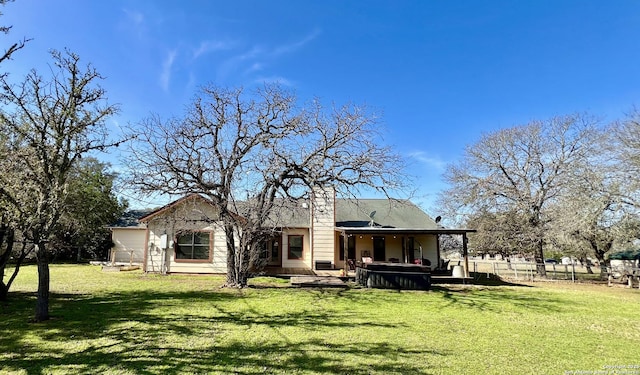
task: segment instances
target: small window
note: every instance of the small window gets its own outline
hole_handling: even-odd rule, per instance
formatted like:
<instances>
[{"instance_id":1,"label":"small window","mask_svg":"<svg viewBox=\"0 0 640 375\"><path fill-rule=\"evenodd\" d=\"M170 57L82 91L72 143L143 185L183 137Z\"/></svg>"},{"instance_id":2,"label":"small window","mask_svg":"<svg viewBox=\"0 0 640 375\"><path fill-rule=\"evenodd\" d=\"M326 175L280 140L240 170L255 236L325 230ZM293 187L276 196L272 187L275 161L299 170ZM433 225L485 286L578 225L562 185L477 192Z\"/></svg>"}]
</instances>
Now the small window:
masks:
<instances>
[{"instance_id":1,"label":"small window","mask_svg":"<svg viewBox=\"0 0 640 375\"><path fill-rule=\"evenodd\" d=\"M288 252L288 259L298 259L303 260L303 236L299 235L289 235L288 238L288 245L289 243Z\"/></svg>"},{"instance_id":2,"label":"small window","mask_svg":"<svg viewBox=\"0 0 640 375\"><path fill-rule=\"evenodd\" d=\"M176 261L207 261L211 259L211 237L210 232L183 232L177 235L175 250L175 257Z\"/></svg>"}]
</instances>

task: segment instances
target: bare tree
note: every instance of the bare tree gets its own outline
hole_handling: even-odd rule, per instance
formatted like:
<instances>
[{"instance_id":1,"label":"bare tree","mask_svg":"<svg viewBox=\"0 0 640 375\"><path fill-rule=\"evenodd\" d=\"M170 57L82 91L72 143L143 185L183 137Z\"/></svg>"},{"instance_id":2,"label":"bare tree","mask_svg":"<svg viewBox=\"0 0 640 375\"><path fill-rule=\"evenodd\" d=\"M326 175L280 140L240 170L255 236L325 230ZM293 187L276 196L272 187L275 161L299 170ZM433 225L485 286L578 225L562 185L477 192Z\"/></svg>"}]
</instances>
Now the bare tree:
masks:
<instances>
[{"instance_id":1,"label":"bare tree","mask_svg":"<svg viewBox=\"0 0 640 375\"><path fill-rule=\"evenodd\" d=\"M118 143L109 141L104 121L117 111L117 107L107 103L104 90L96 82L103 78L92 66L82 67L78 56L70 52L62 53L54 51L52 55L55 66L49 79L45 79L35 71L31 71L22 83L13 86L5 77L0 77L2 88L1 98L6 106L0 113L0 126L2 133L7 135L4 159L11 161L4 173L0 174L0 198L9 204L19 218L18 227L24 237L34 244L38 269L38 287L35 320L40 321L49 319L49 265L50 255L49 242L65 209L69 173L80 158L94 151L101 151Z\"/></svg>"},{"instance_id":2,"label":"bare tree","mask_svg":"<svg viewBox=\"0 0 640 375\"><path fill-rule=\"evenodd\" d=\"M532 248L540 276L546 275L544 264L544 250L550 219L548 212L548 206L562 195L570 186L577 167L583 165L583 161L593 152L592 143L597 122L594 118L582 115L573 115L552 118L546 121L535 121L528 124L498 131L483 135L477 143L467 147L462 162L449 166L445 177L451 187L442 194L450 202L457 205L461 212L469 214L485 212L499 214L509 212L524 220L518 225L518 229Z\"/></svg>"},{"instance_id":3,"label":"bare tree","mask_svg":"<svg viewBox=\"0 0 640 375\"><path fill-rule=\"evenodd\" d=\"M594 256L604 267L608 262L606 256L616 245L621 246L629 244L638 234L638 226L637 209L629 203L629 180L620 176L618 172L618 164L606 150L613 140L607 131L602 131L596 141L603 153L594 153L590 158L587 168L583 168L575 177L571 187L550 208L550 214L555 224L548 233L554 237L554 242L566 248L565 253L572 254L588 264L587 256ZM600 275L605 276L606 270L603 266Z\"/></svg>"},{"instance_id":4,"label":"bare tree","mask_svg":"<svg viewBox=\"0 0 640 375\"><path fill-rule=\"evenodd\" d=\"M535 250L532 246L532 239L528 230L527 217L516 211L493 212L487 211L474 213L467 218L466 225L478 231L469 235L469 240L473 245L472 250L477 253L499 254L505 259L513 255L519 255L529 257L534 257Z\"/></svg>"},{"instance_id":5,"label":"bare tree","mask_svg":"<svg viewBox=\"0 0 640 375\"><path fill-rule=\"evenodd\" d=\"M386 192L400 189L406 180L400 177L403 171L400 157L388 147L380 146L381 138L376 117L362 107L348 106L326 109L317 101L298 109L295 96L276 85L268 85L253 92L209 86L202 89L182 118L163 121L157 117L149 118L134 129L137 139L131 150L129 181L143 191L176 194L198 193L208 197L219 208L227 239L227 286L246 286L251 264L256 260L261 240L271 235L282 222L281 217L292 200L306 196L313 190L318 191L329 186L337 190L339 194L357 194L358 189L364 187Z\"/></svg>"},{"instance_id":6,"label":"bare tree","mask_svg":"<svg viewBox=\"0 0 640 375\"><path fill-rule=\"evenodd\" d=\"M611 140L610 145L606 151L615 157L616 168L612 170L620 181L624 181L626 188L624 192L625 198L623 202L640 210L640 109L634 108L629 114L612 129L611 133L613 137L607 138Z\"/></svg>"},{"instance_id":7,"label":"bare tree","mask_svg":"<svg viewBox=\"0 0 640 375\"><path fill-rule=\"evenodd\" d=\"M0 63L11 58L12 54L23 48L30 39L25 39L20 41L12 43L3 53L0 53ZM0 26L0 33L8 34L13 26ZM5 6L7 2L14 1L12 0L0 0L0 6ZM2 73L3 77L7 73ZM0 17L2 14L0 12Z\"/></svg>"}]
</instances>

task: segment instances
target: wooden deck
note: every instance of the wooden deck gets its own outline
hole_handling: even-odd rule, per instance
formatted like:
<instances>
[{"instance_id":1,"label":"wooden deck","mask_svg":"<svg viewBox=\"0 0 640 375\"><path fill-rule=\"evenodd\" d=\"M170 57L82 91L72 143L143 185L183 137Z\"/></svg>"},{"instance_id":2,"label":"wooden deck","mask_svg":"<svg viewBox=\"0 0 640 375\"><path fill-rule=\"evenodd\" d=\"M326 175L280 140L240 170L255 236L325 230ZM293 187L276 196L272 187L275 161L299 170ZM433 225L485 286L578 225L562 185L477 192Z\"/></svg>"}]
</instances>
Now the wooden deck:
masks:
<instances>
[{"instance_id":1,"label":"wooden deck","mask_svg":"<svg viewBox=\"0 0 640 375\"><path fill-rule=\"evenodd\" d=\"M280 277L289 278L297 276L330 276L337 277L341 276L341 270L313 270L305 268L293 268L271 267L266 267L264 270L265 275L270 276L275 276ZM355 275L354 270L348 273L351 277Z\"/></svg>"},{"instance_id":2,"label":"wooden deck","mask_svg":"<svg viewBox=\"0 0 640 375\"><path fill-rule=\"evenodd\" d=\"M331 277L335 278L341 281L344 286L348 285L341 280L355 280L355 271L349 271L346 276L341 276L341 270L313 270L305 268L294 268L268 267L264 271L266 276L271 276L292 279L293 286L293 278L304 276L309 277L306 279L298 279L297 282L308 286L323 286L324 278ZM441 273L435 272L431 274L431 284L471 284L475 281L473 277L466 278L454 277L448 273ZM312 280L317 280L315 285L306 285L310 282L313 284Z\"/></svg>"}]
</instances>

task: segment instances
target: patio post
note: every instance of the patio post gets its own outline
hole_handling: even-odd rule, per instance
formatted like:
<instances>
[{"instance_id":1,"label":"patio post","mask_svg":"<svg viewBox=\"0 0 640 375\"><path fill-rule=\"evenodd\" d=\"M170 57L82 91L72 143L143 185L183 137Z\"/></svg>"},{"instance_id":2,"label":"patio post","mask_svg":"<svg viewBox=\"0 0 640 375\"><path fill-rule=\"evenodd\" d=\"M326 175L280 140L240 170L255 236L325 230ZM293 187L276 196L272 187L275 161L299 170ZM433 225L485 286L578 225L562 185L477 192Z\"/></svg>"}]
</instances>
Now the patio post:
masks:
<instances>
[{"instance_id":1,"label":"patio post","mask_svg":"<svg viewBox=\"0 0 640 375\"><path fill-rule=\"evenodd\" d=\"M464 274L466 278L470 277L469 270L468 252L467 243L468 242L466 232L462 234L463 255L464 265Z\"/></svg>"}]
</instances>

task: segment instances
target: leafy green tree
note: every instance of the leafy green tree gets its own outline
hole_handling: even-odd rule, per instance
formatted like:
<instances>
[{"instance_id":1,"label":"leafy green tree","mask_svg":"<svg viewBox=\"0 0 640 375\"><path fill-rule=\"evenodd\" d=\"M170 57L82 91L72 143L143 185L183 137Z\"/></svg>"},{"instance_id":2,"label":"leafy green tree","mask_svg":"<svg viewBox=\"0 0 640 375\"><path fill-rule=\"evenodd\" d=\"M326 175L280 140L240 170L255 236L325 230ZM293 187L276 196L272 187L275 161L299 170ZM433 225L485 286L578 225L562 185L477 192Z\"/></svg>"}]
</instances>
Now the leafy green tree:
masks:
<instances>
[{"instance_id":1,"label":"leafy green tree","mask_svg":"<svg viewBox=\"0 0 640 375\"><path fill-rule=\"evenodd\" d=\"M73 260L105 258L111 246L110 232L107 227L121 216L127 205L125 201L119 200L113 191L113 186L116 175L109 171L109 165L91 157L80 159L70 172L68 179L68 193L65 204L65 212L60 219L58 227L50 245L58 259Z\"/></svg>"}]
</instances>

